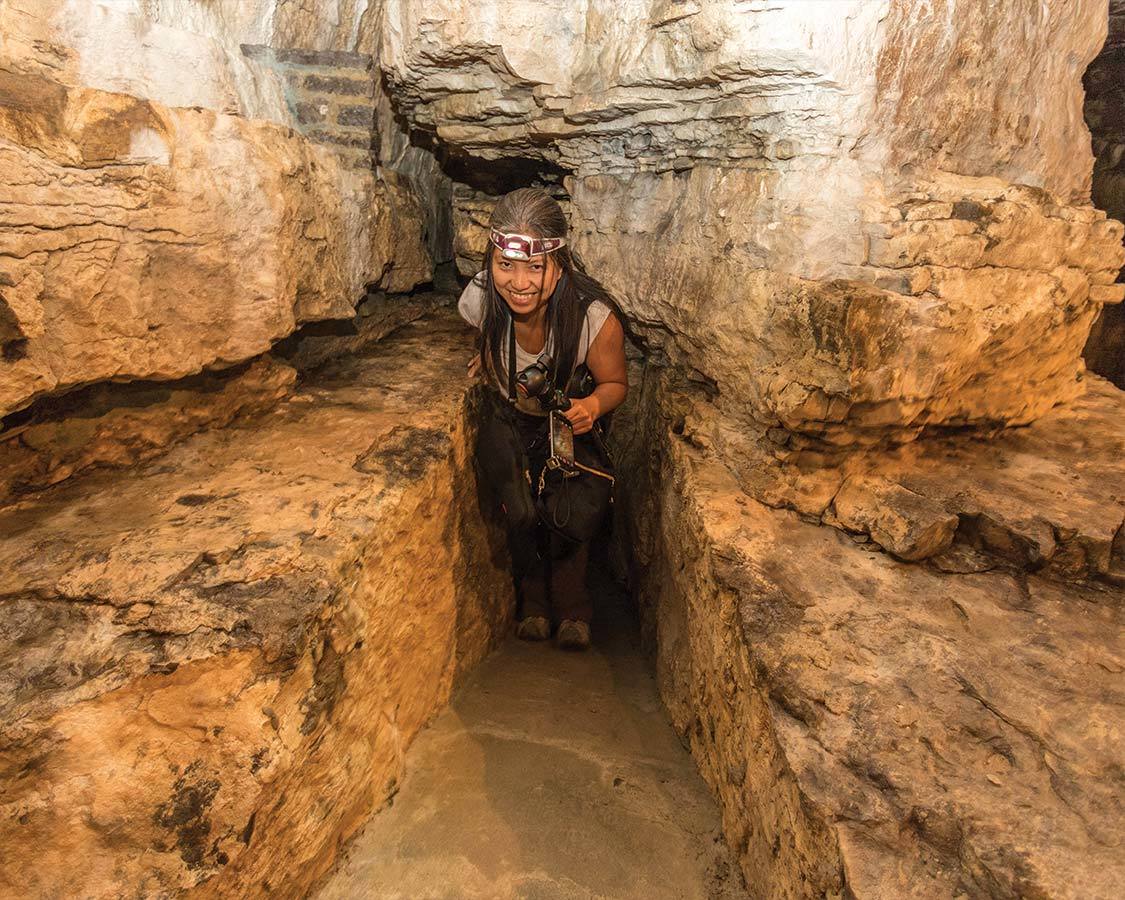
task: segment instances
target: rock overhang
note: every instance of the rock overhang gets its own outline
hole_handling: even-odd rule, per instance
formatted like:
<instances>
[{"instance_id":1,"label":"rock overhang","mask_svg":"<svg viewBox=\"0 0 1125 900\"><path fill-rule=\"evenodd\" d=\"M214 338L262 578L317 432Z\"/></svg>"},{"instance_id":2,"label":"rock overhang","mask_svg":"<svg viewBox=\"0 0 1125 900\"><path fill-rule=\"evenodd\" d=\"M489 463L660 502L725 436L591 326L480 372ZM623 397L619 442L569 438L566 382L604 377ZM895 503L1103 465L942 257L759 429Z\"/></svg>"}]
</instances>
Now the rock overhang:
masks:
<instances>
[{"instance_id":1,"label":"rock overhang","mask_svg":"<svg viewBox=\"0 0 1125 900\"><path fill-rule=\"evenodd\" d=\"M1106 32L1096 3L1048 5L1029 31L1014 10L988 13L967 3L963 15L920 23L910 1L891 3L678 5L526 4L469 17L453 2L436 11L405 2L392 12L379 57L396 103L416 128L433 131L445 145L476 156L484 168L514 158L542 158L565 169L576 248L621 301L630 319L671 357L685 359L729 394L731 411L830 445L910 440L928 426L1028 422L1081 392L1081 346L1101 305L1121 300L1113 275L1122 263L1121 229L1089 206L1088 137L1075 112L1081 105L1081 66L1095 55ZM1010 48L1024 68L1036 59L1057 75L1057 92L1040 105L994 81L975 81L949 66L988 39ZM517 24L526 18L551 38L549 54ZM986 147L973 135L994 132L993 116L1006 123ZM817 336L833 333L839 338L827 347ZM972 57L972 72L991 63ZM934 112L957 107L959 118Z\"/></svg>"}]
</instances>

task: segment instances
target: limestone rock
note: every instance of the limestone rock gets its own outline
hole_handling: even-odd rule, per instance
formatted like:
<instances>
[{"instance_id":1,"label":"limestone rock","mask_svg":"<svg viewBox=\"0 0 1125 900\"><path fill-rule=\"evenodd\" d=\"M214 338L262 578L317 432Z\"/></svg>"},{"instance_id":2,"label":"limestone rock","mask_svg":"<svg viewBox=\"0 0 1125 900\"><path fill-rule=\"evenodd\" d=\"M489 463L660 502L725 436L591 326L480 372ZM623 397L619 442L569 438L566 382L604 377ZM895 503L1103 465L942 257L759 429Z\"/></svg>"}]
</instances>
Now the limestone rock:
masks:
<instances>
[{"instance_id":1,"label":"limestone rock","mask_svg":"<svg viewBox=\"0 0 1125 900\"><path fill-rule=\"evenodd\" d=\"M933 501L884 478L874 477L851 477L846 480L834 498L831 514L840 526L848 530L869 534L874 541L897 557L906 560L923 559L941 552L952 543L959 520Z\"/></svg>"},{"instance_id":2,"label":"limestone rock","mask_svg":"<svg viewBox=\"0 0 1125 900\"><path fill-rule=\"evenodd\" d=\"M274 352L303 374L333 360L366 350L392 332L450 302L451 294L438 291L389 296L381 291L372 291L360 303L352 320L313 323L275 345Z\"/></svg>"},{"instance_id":3,"label":"limestone rock","mask_svg":"<svg viewBox=\"0 0 1125 900\"><path fill-rule=\"evenodd\" d=\"M434 261L429 250L426 229L427 214L422 201L407 177L390 169L382 169L378 180L373 184L370 198L360 208L368 213L369 218L365 225L370 238L370 260L366 280L369 284L389 293L409 291L419 284L431 281L434 273Z\"/></svg>"},{"instance_id":4,"label":"limestone rock","mask_svg":"<svg viewBox=\"0 0 1125 900\"><path fill-rule=\"evenodd\" d=\"M241 54L234 35L244 26L239 22L210 17L198 4L167 3L114 2L73 3L66 0L7 0L0 8L0 68L17 75L36 75L75 88L84 87L128 95L172 107L198 107L228 114L292 125L284 94L284 85L269 68ZM234 12L248 13L257 4L240 2Z\"/></svg>"},{"instance_id":5,"label":"limestone rock","mask_svg":"<svg viewBox=\"0 0 1125 900\"><path fill-rule=\"evenodd\" d=\"M403 330L372 351L330 364L305 383L269 419L196 434L160 459L125 473L107 470L75 478L0 511L0 593L6 601L0 632L0 781L0 895L112 897L124 894L242 897L263 892L297 898L330 866L341 842L394 793L403 776L402 753L428 718L445 703L456 680L486 653L508 621L512 597L502 541L480 521L472 475L464 374L472 339L452 313Z\"/></svg>"},{"instance_id":6,"label":"limestone rock","mask_svg":"<svg viewBox=\"0 0 1125 900\"><path fill-rule=\"evenodd\" d=\"M1027 10L966 0L944 17L923 15L921 2L639 4L506 2L477 5L407 0L388 6L379 59L394 99L411 123L457 151L484 159L538 160L567 170L577 248L594 273L617 293L639 335L666 356L693 368L718 387L725 411L838 446L910 440L928 425L1024 424L1081 393L1082 347L1101 306L1121 297L1113 282L1123 259L1120 228L1088 206L1091 157L1081 118L1081 71L1097 52L1105 33L1105 6L1094 0L1047 0L1029 25ZM1046 100L1022 90L1023 81L987 75L1002 57L1035 79L1049 71L1056 88Z\"/></svg>"},{"instance_id":7,"label":"limestone rock","mask_svg":"<svg viewBox=\"0 0 1125 900\"><path fill-rule=\"evenodd\" d=\"M1125 5L1119 0L1110 0L1110 34L1102 51L1087 70L1084 79L1086 91L1085 118L1090 129L1096 158L1093 175L1092 199L1096 205L1118 220L1125 220ZM1125 305L1106 305L1092 330L1083 355L1091 369L1113 381L1120 387L1125 387Z\"/></svg>"},{"instance_id":8,"label":"limestone rock","mask_svg":"<svg viewBox=\"0 0 1125 900\"><path fill-rule=\"evenodd\" d=\"M28 76L15 79L0 75L9 105L0 107L0 156L6 187L0 206L0 290L8 321L4 361L0 363L0 414L18 409L44 394L104 379L172 379L257 356L305 321L351 317L365 282L376 281L400 289L430 275L420 228L395 186L341 171L332 156L278 126L196 110L170 109L122 95L64 87Z\"/></svg>"},{"instance_id":9,"label":"limestone rock","mask_svg":"<svg viewBox=\"0 0 1125 900\"><path fill-rule=\"evenodd\" d=\"M875 537L872 527L879 522L893 527L883 546L903 558L919 559L942 553L947 517L956 519L957 537L1021 568L1049 571L1055 578L1120 580L1125 574L1125 557L1117 558L1115 548L1125 537L1125 472L1119 462L1125 452L1125 394L1101 378L1086 376L1087 392L1071 405L1058 407L1024 429L996 429L994 434L933 433L900 448L829 454L773 444L770 432L755 432L714 414L713 405L701 399L679 401L680 432L694 446L712 451L736 472L744 491L768 506L794 510L803 517ZM937 542L905 543L916 551L909 557L895 549L893 536L943 535Z\"/></svg>"},{"instance_id":10,"label":"limestone rock","mask_svg":"<svg viewBox=\"0 0 1125 900\"><path fill-rule=\"evenodd\" d=\"M297 374L292 367L266 356L237 369L217 374L208 373L173 383L136 383L125 386L100 384L67 397L53 410L39 409L33 419L0 434L0 502L9 500L12 494L48 487L91 467L124 467L152 457L202 429L225 426L237 418L267 411L293 390Z\"/></svg>"},{"instance_id":11,"label":"limestone rock","mask_svg":"<svg viewBox=\"0 0 1125 900\"><path fill-rule=\"evenodd\" d=\"M480 272L483 266L484 255L488 245L488 222L496 203L496 198L462 185L455 185L453 195L453 251L457 269L462 275L470 277Z\"/></svg>"},{"instance_id":12,"label":"limestone rock","mask_svg":"<svg viewBox=\"0 0 1125 900\"><path fill-rule=\"evenodd\" d=\"M789 511L769 509L745 494L740 477L677 420L695 400L683 397L669 376L649 372L634 410L614 423L619 447L631 448L621 467L636 559L637 594L664 701L721 804L728 841L739 850L748 887L755 896L951 897L955 896L1113 898L1125 876L1117 848L1123 839L1115 789L1125 712L1121 681L1123 590L1097 581L1074 584L992 563L972 564L973 548L956 543L940 568L904 563ZM1025 470L1082 471L1085 448L1058 443L1047 457L1024 458ZM1119 410L1101 406L1102 429L1122 434ZM706 432L706 412L697 408L695 425Z\"/></svg>"},{"instance_id":13,"label":"limestone rock","mask_svg":"<svg viewBox=\"0 0 1125 900\"><path fill-rule=\"evenodd\" d=\"M944 207L931 206L926 216L948 212L947 218L921 218L917 200L904 201L893 216L916 215L916 219L858 226L847 278L820 280L772 270L801 247L759 219L762 177L754 172L695 169L683 176L636 174L626 181L600 176L571 180L575 245L585 262L622 301L636 329L675 361L698 370L716 384L726 412L844 446L914 438L926 425L1033 421L1059 402L1081 393L1082 347L1100 304L1095 291L1119 292L1112 284L1121 255L1121 226L1091 209L1062 209L1024 189L961 181ZM954 186L943 184L924 196L935 197Z\"/></svg>"}]
</instances>

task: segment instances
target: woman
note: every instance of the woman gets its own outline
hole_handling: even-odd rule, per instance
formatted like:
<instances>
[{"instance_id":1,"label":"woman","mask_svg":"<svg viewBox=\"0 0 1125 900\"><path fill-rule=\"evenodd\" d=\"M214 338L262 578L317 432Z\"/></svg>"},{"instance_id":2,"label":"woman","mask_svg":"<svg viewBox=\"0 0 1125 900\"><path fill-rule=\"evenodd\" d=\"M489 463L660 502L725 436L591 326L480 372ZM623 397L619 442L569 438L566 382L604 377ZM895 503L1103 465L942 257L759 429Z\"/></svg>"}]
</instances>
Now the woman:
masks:
<instances>
[{"instance_id":1,"label":"woman","mask_svg":"<svg viewBox=\"0 0 1125 900\"><path fill-rule=\"evenodd\" d=\"M478 446L478 469L490 473L481 489L499 491L500 509L507 517L513 562L522 600L517 635L530 641L550 638L552 618L557 625L557 645L570 650L589 647L592 606L585 584L589 542L578 543L549 528L538 516L517 514L515 509L526 509L549 452L546 409L540 399L517 390L514 402L510 397L513 376L538 362L550 373L553 386L566 386L584 363L596 385L588 395L574 397L562 414L572 424L576 442L594 440L600 420L623 402L627 389L623 328L613 299L597 281L587 275L566 244L566 220L558 203L542 189L524 188L505 195L493 210L483 269L463 291L459 304L460 315L481 331L477 357L469 364L470 376L483 375L494 390L489 416L511 423L513 441L491 441L483 454ZM517 457L521 445L530 467L525 473L515 460L496 460L496 454ZM504 489L527 494L528 504L510 494L506 503ZM509 364L508 353L514 331L515 366Z\"/></svg>"}]
</instances>

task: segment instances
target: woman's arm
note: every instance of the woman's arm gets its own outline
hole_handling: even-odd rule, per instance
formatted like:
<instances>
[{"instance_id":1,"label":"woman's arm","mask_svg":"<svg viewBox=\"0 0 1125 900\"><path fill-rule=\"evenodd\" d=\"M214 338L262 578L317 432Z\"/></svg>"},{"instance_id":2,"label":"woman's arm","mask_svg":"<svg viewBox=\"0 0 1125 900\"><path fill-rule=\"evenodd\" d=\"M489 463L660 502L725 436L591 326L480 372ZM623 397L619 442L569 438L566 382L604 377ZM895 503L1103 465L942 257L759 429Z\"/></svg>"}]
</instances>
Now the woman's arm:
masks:
<instances>
[{"instance_id":1,"label":"woman's arm","mask_svg":"<svg viewBox=\"0 0 1125 900\"><path fill-rule=\"evenodd\" d=\"M628 386L623 329L615 315L611 313L596 336L587 354L586 363L598 385L589 397L573 400L570 408L564 414L574 427L574 434L582 434L591 430L596 419L618 407L626 397Z\"/></svg>"},{"instance_id":2,"label":"woman's arm","mask_svg":"<svg viewBox=\"0 0 1125 900\"><path fill-rule=\"evenodd\" d=\"M478 273L466 286L462 292L458 302L458 312L466 322L479 330L483 321L484 307L483 288L477 283L482 273ZM479 352L468 362L467 373L470 378L482 377L482 370Z\"/></svg>"}]
</instances>

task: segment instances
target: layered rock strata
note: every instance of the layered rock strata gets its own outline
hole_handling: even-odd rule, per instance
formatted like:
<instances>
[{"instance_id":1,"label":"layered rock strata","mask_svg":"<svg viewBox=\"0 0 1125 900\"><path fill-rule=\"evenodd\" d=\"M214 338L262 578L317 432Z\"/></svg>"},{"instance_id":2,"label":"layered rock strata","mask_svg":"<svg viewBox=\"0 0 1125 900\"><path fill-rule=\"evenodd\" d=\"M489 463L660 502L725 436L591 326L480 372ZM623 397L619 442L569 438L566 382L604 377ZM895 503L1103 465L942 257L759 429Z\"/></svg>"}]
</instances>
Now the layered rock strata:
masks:
<instances>
[{"instance_id":1,"label":"layered rock strata","mask_svg":"<svg viewBox=\"0 0 1125 900\"><path fill-rule=\"evenodd\" d=\"M434 291L393 296L374 290L359 305L352 319L311 323L273 346L271 353L231 368L172 381L99 383L38 404L8 417L0 437L0 504L29 491L39 490L94 467L126 467L156 456L195 433L266 414L293 391L298 377L333 359L361 351L398 328L449 302L449 293Z\"/></svg>"},{"instance_id":2,"label":"layered rock strata","mask_svg":"<svg viewBox=\"0 0 1125 900\"><path fill-rule=\"evenodd\" d=\"M76 478L0 511L0 591L6 612L0 630L0 706L3 710L0 893L13 896L258 895L299 896L331 864L339 843L397 789L404 750L423 723L445 703L457 678L487 652L510 615L511 585L477 510L468 450L464 368L472 342L452 314L405 328L373 349L326 365L267 419L198 434L159 459L125 473L107 471Z\"/></svg>"},{"instance_id":3,"label":"layered rock strata","mask_svg":"<svg viewBox=\"0 0 1125 900\"><path fill-rule=\"evenodd\" d=\"M7 428L0 436L0 503L8 502L16 495L42 489L93 467L126 467L161 454L171 446L200 431L267 412L293 391L297 373L293 367L268 355L220 373L207 373L173 382L133 382L126 385L99 384L74 392L53 404L44 404L28 412L26 420Z\"/></svg>"},{"instance_id":4,"label":"layered rock strata","mask_svg":"<svg viewBox=\"0 0 1125 900\"><path fill-rule=\"evenodd\" d=\"M1102 301L1118 299L1122 287L1113 283L1121 256L1121 226L1093 208L1059 207L1037 191L969 178L903 199L879 221L852 225L856 252L846 278L797 277L771 268L786 247L767 250L758 241L738 242L755 229L759 175L708 168L677 176L636 175L627 182L598 176L570 180L576 247L586 262L623 301L636 328L675 361L694 368L717 386L725 413L844 446L915 437L927 425L1024 424L1081 392L1082 346Z\"/></svg>"},{"instance_id":5,"label":"layered rock strata","mask_svg":"<svg viewBox=\"0 0 1125 900\"><path fill-rule=\"evenodd\" d=\"M900 448L826 458L821 454L788 448L783 435L750 432L718 416L684 413L678 427L694 442L715 452L738 474L744 490L769 507L794 510L804 518L863 536L903 561L933 560L939 567L957 542L968 542L1015 565L1066 579L1105 579L1125 584L1125 487L1120 460L1125 454L1125 431L1117 417L1123 393L1102 378L1086 376L1087 391L1079 400L1051 411L1032 427L985 434L937 433Z\"/></svg>"},{"instance_id":6,"label":"layered rock strata","mask_svg":"<svg viewBox=\"0 0 1125 900\"><path fill-rule=\"evenodd\" d=\"M840 446L912 439L927 425L1025 424L1081 392L1082 346L1101 305L1120 300L1121 229L1089 205L1089 138L1081 123L1081 73L1105 40L1105 6L1092 0L998 6L973 0L950 1L940 17L920 2L759 4L541 3L488 4L472 13L450 0L437 4L406 1L388 8L379 58L395 100L414 126L479 159L539 160L568 170L577 248L594 273L615 291L648 343L718 385L726 413ZM1045 99L1011 87L1024 81L989 77L1000 58L1057 86Z\"/></svg>"},{"instance_id":7,"label":"layered rock strata","mask_svg":"<svg viewBox=\"0 0 1125 900\"><path fill-rule=\"evenodd\" d=\"M102 379L172 379L257 356L305 321L349 317L370 273L374 240L363 204L386 202L371 182L343 174L332 156L277 126L198 110L171 109L124 95L64 87L32 76L0 77L0 163L8 188L0 205L0 296L10 319L0 378L0 413L7 414L41 395Z\"/></svg>"},{"instance_id":8,"label":"layered rock strata","mask_svg":"<svg viewBox=\"0 0 1125 900\"><path fill-rule=\"evenodd\" d=\"M0 188L0 417L21 409L38 398L100 381L173 380L252 359L308 321L351 318L367 284L401 292L432 278L425 209L404 175L344 170L337 156L291 130L285 107L262 98L280 84L277 74L209 36L154 23L134 9L18 1L0 10ZM105 33L124 61L117 67L86 63L93 50L91 33ZM367 72L364 138L371 145L372 81ZM194 90L179 86L197 75L202 74ZM140 48L130 55L129 39Z\"/></svg>"},{"instance_id":9,"label":"layered rock strata","mask_svg":"<svg viewBox=\"0 0 1125 900\"><path fill-rule=\"evenodd\" d=\"M982 523L1022 520L1045 532L1057 513L1036 504L1077 495L1074 518L1056 527L1063 535L1099 497L1119 528L1108 551L1122 564L1125 490L1119 465L1125 405L1121 392L1098 389L1080 413L1055 415L1018 434L948 452L936 446L921 467L910 504L893 468L847 484L834 495L838 527L826 527L795 511L768 507L711 441L718 414L696 388L651 368L642 378L637 410L617 423L643 626L655 652L662 698L721 803L728 840L740 855L748 886L758 897L1115 897L1125 876L1118 851L1123 839L1116 790L1125 712L1122 646L1123 583L1097 573L1002 552L999 526L987 541ZM934 523L930 539L946 544L951 516L956 539L925 563L904 564L880 548ZM953 488L926 497L923 484L943 481L969 487L965 498ZM1081 419L1082 434L1102 435L1076 447L1071 416ZM978 505L974 514L958 513L958 504Z\"/></svg>"},{"instance_id":10,"label":"layered rock strata","mask_svg":"<svg viewBox=\"0 0 1125 900\"><path fill-rule=\"evenodd\" d=\"M456 268L461 275L471 277L481 271L488 242L488 223L498 198L459 184L454 186L452 210L453 228L453 249Z\"/></svg>"}]
</instances>

